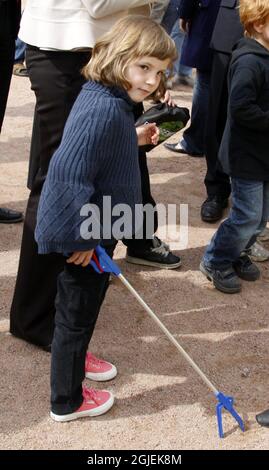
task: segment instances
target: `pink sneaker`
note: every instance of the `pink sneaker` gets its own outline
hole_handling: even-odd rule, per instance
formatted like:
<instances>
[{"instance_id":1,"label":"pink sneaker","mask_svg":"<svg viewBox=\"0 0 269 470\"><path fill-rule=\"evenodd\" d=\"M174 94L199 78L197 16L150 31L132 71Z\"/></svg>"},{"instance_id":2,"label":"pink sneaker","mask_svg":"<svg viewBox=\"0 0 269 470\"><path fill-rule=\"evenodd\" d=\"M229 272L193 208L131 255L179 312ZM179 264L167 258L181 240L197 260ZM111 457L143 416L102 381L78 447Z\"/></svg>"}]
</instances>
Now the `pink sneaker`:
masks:
<instances>
[{"instance_id":1,"label":"pink sneaker","mask_svg":"<svg viewBox=\"0 0 269 470\"><path fill-rule=\"evenodd\" d=\"M84 417L93 417L101 415L107 412L113 405L114 401L114 397L112 393L108 391L104 390L100 390L90 389L83 386L83 397L84 399L82 404L77 411L64 415L60 415L54 414L51 410L50 414L51 418L58 422L65 422L77 419Z\"/></svg>"},{"instance_id":2,"label":"pink sneaker","mask_svg":"<svg viewBox=\"0 0 269 470\"><path fill-rule=\"evenodd\" d=\"M85 367L85 377L92 380L99 381L107 381L113 379L117 375L117 371L116 367L112 364L106 361L96 358L91 352L87 352L86 356Z\"/></svg>"}]
</instances>

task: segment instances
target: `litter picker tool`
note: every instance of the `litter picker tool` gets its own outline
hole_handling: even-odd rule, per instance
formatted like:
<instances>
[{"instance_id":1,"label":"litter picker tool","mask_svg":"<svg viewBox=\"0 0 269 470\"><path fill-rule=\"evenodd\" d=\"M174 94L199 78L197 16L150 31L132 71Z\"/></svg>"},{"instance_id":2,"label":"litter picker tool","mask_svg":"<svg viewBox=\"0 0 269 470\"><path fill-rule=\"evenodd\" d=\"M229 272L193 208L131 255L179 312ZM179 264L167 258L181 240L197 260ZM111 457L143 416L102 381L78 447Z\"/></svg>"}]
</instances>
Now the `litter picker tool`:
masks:
<instances>
[{"instance_id":1,"label":"litter picker tool","mask_svg":"<svg viewBox=\"0 0 269 470\"><path fill-rule=\"evenodd\" d=\"M208 378L193 360L182 347L161 321L145 302L122 274L118 266L107 254L104 248L103 249L100 245L96 247L90 263L90 265L99 273L107 272L111 273L121 280L121 281L138 301L144 309L157 324L167 337L171 343L173 343L180 353L198 374L201 378L212 391L217 399L216 411L219 437L223 438L224 436L222 422L222 410L225 409L232 415L239 425L242 431L244 431L244 424L242 419L236 411L233 406L234 401L233 397L224 395L224 394L216 389L216 388Z\"/></svg>"}]
</instances>

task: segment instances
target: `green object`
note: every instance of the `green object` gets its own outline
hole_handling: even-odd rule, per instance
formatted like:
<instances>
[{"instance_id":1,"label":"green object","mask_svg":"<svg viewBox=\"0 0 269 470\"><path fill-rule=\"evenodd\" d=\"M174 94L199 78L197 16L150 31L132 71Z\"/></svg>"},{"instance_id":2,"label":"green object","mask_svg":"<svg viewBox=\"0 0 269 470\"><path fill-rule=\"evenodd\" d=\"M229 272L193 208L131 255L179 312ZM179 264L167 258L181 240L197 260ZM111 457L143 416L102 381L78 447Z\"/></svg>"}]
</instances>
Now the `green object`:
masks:
<instances>
[{"instance_id":1,"label":"green object","mask_svg":"<svg viewBox=\"0 0 269 470\"><path fill-rule=\"evenodd\" d=\"M164 122L162 123L158 126L159 128L160 133L159 138L159 143L161 143L172 136L175 133L182 129L185 125L182 121L173 121L169 122Z\"/></svg>"}]
</instances>

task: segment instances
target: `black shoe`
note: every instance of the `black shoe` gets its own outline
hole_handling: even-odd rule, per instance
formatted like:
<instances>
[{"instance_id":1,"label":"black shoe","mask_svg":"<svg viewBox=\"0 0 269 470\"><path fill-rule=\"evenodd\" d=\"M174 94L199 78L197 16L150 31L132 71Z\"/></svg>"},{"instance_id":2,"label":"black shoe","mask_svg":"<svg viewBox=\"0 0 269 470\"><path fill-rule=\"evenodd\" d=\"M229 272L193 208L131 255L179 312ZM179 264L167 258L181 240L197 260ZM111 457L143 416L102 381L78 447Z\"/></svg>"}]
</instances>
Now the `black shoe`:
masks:
<instances>
[{"instance_id":1,"label":"black shoe","mask_svg":"<svg viewBox=\"0 0 269 470\"><path fill-rule=\"evenodd\" d=\"M171 144L167 143L164 143L164 147L174 152L182 154L186 154L192 157L204 157L204 154L192 154L190 153L182 147L180 143Z\"/></svg>"},{"instance_id":2,"label":"black shoe","mask_svg":"<svg viewBox=\"0 0 269 470\"><path fill-rule=\"evenodd\" d=\"M45 351L51 353L51 344L47 344L49 345L41 346L41 348Z\"/></svg>"},{"instance_id":3,"label":"black shoe","mask_svg":"<svg viewBox=\"0 0 269 470\"><path fill-rule=\"evenodd\" d=\"M214 197L208 197L203 203L201 207L201 218L203 221L213 223L221 219L223 214L223 210L228 206L228 200L226 199L221 199L216 196L212 196Z\"/></svg>"},{"instance_id":4,"label":"black shoe","mask_svg":"<svg viewBox=\"0 0 269 470\"><path fill-rule=\"evenodd\" d=\"M269 427L269 408L261 413L256 415L256 421L257 421L259 425Z\"/></svg>"},{"instance_id":5,"label":"black shoe","mask_svg":"<svg viewBox=\"0 0 269 470\"><path fill-rule=\"evenodd\" d=\"M23 214L20 212L5 208L0 208L0 223L4 223L8 224L21 222L23 219Z\"/></svg>"},{"instance_id":6,"label":"black shoe","mask_svg":"<svg viewBox=\"0 0 269 470\"><path fill-rule=\"evenodd\" d=\"M133 264L143 265L155 267L165 269L173 269L177 268L181 265L181 261L179 257L173 254L170 250L168 245L163 242L157 237L155 236L152 241L152 246L140 252L136 252L127 247L126 261Z\"/></svg>"},{"instance_id":7,"label":"black shoe","mask_svg":"<svg viewBox=\"0 0 269 470\"><path fill-rule=\"evenodd\" d=\"M238 276L239 277L244 280L249 281L255 281L259 279L260 277L260 271L258 267L252 262L248 255L244 254L242 254L233 264L234 269Z\"/></svg>"},{"instance_id":8,"label":"black shoe","mask_svg":"<svg viewBox=\"0 0 269 470\"><path fill-rule=\"evenodd\" d=\"M239 279L233 268L231 267L224 270L209 267L205 265L203 261L201 261L200 266L200 271L206 276L208 280L212 281L215 288L222 292L231 294L241 292L241 284Z\"/></svg>"}]
</instances>

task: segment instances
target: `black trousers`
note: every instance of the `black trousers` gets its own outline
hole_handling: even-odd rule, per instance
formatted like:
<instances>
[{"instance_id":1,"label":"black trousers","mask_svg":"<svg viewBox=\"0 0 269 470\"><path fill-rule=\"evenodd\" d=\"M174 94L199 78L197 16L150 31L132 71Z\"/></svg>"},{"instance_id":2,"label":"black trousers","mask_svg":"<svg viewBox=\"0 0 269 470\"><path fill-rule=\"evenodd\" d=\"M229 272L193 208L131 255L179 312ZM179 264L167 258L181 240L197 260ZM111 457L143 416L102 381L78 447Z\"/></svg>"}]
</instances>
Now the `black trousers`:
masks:
<instances>
[{"instance_id":1,"label":"black trousers","mask_svg":"<svg viewBox=\"0 0 269 470\"><path fill-rule=\"evenodd\" d=\"M228 92L227 87L227 76L230 59L230 55L216 52L214 52L212 71L211 75L209 99L208 117L206 126L205 151L207 166L207 172L204 181L206 188L208 197L217 196L221 199L225 199L229 197L231 190L230 183L228 175L223 172L218 161L218 153L225 126L227 115Z\"/></svg>"},{"instance_id":2,"label":"black trousers","mask_svg":"<svg viewBox=\"0 0 269 470\"><path fill-rule=\"evenodd\" d=\"M12 334L36 345L45 346L51 344L54 330L55 301L57 280L58 275L63 269L64 258L59 254L39 255L34 237L37 209L41 192L46 176L50 160L60 143L65 123L74 102L85 80L80 73L81 69L89 59L89 53L81 52L64 52L44 51L28 46L26 53L26 61L32 88L36 96L36 103L30 156L28 186L31 190L26 211L17 279L10 314L10 330ZM140 166L144 204L149 203L155 204L150 192L150 184L145 152L140 152ZM127 240L126 245L136 244L140 245L150 243L145 240ZM143 109L141 104L135 112L140 115Z\"/></svg>"},{"instance_id":3,"label":"black trousers","mask_svg":"<svg viewBox=\"0 0 269 470\"><path fill-rule=\"evenodd\" d=\"M56 299L55 329L52 344L51 371L51 407L53 412L60 415L73 412L79 408L83 400L82 393L82 385L85 375L85 358L88 345L92 336L99 312L109 284L109 273L98 274L90 267L83 267L65 263L65 267L58 277L58 289ZM116 243L106 247L106 252L112 257Z\"/></svg>"},{"instance_id":4,"label":"black trousers","mask_svg":"<svg viewBox=\"0 0 269 470\"><path fill-rule=\"evenodd\" d=\"M26 61L32 88L36 96L36 105L33 128L30 158L28 183L31 190L26 211L17 279L10 314L10 330L12 334L35 344L43 346L51 344L53 335L55 308L54 304L57 288L57 276L64 269L64 258L56 253L45 256L38 255L37 245L34 238L37 209L42 188L45 180L50 159L60 143L65 123L74 102L85 80L79 72L89 59L89 52L58 52L42 51L33 47L28 47L26 53Z\"/></svg>"},{"instance_id":5,"label":"black trousers","mask_svg":"<svg viewBox=\"0 0 269 470\"><path fill-rule=\"evenodd\" d=\"M15 48L15 41L14 26L15 20L14 1L6 2L0 2L0 134L5 113L7 101L10 85L12 74L14 60Z\"/></svg>"}]
</instances>

